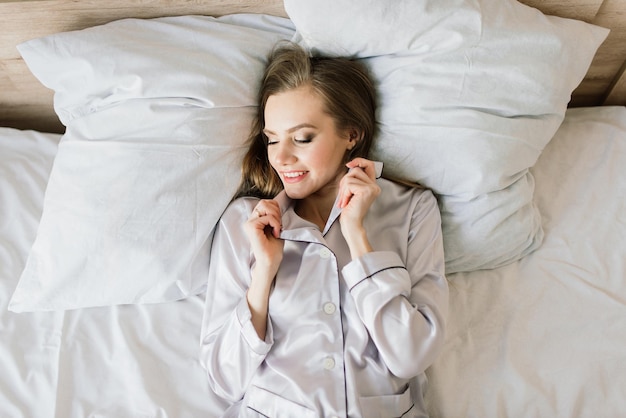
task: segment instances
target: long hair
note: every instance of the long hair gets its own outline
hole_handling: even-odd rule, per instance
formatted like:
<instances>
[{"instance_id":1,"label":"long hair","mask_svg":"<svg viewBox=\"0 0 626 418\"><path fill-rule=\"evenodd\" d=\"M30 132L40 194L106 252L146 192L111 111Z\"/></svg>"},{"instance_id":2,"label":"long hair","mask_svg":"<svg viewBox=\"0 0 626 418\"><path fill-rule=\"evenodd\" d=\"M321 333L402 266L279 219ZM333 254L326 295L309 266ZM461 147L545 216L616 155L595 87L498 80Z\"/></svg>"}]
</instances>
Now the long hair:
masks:
<instances>
[{"instance_id":1,"label":"long hair","mask_svg":"<svg viewBox=\"0 0 626 418\"><path fill-rule=\"evenodd\" d=\"M310 57L304 49L293 43L281 43L272 52L262 80L258 98L258 111L249 137L247 141L248 148L242 163L242 178L235 197L252 196L263 198L274 198L283 188L280 179L270 164L267 151L267 139L263 133L265 126L264 114L267 101L270 96L308 85L322 98L324 110L333 120L338 131L354 129L359 133L360 139L345 157L346 162L357 157L367 157L369 153L376 129L375 113L376 109L375 89L365 68L358 62L345 58Z\"/></svg>"}]
</instances>

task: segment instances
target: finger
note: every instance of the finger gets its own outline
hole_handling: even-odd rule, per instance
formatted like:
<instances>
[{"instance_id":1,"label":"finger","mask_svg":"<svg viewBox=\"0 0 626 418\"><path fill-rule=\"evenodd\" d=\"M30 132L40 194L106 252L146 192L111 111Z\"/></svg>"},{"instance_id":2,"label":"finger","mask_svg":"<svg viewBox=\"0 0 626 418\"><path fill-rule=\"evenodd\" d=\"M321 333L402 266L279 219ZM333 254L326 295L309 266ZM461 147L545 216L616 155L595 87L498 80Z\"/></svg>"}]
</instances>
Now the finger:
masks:
<instances>
[{"instance_id":1,"label":"finger","mask_svg":"<svg viewBox=\"0 0 626 418\"><path fill-rule=\"evenodd\" d=\"M274 216L280 218L280 211L279 207L276 202L264 200L261 200L255 207L252 212L250 216L260 218L258 217L263 217L269 215Z\"/></svg>"},{"instance_id":2,"label":"finger","mask_svg":"<svg viewBox=\"0 0 626 418\"><path fill-rule=\"evenodd\" d=\"M339 185L339 189L337 199L337 205L340 209L345 207L346 198L345 193L346 195L346 178L348 174L346 174L340 181Z\"/></svg>"},{"instance_id":3,"label":"finger","mask_svg":"<svg viewBox=\"0 0 626 418\"><path fill-rule=\"evenodd\" d=\"M352 178L347 175L341 180L340 187L339 198L338 200L339 204L338 204L340 208L345 208L348 204L354 195L352 182L353 182Z\"/></svg>"},{"instance_id":4,"label":"finger","mask_svg":"<svg viewBox=\"0 0 626 418\"><path fill-rule=\"evenodd\" d=\"M380 189L375 180L370 178L361 170L355 170L355 173L351 175L347 175L343 177L340 184L339 205L341 208L345 208L355 197L362 196L367 201L379 195Z\"/></svg>"},{"instance_id":5,"label":"finger","mask_svg":"<svg viewBox=\"0 0 626 418\"><path fill-rule=\"evenodd\" d=\"M351 199L353 195L347 188L342 194L341 198L339 200L339 207L343 209L344 208L347 206Z\"/></svg>"},{"instance_id":6,"label":"finger","mask_svg":"<svg viewBox=\"0 0 626 418\"><path fill-rule=\"evenodd\" d=\"M354 193L355 188L362 186L366 186L371 185L376 183L376 180L372 178L361 168L354 168L349 171L342 179L340 185L343 191L351 191L351 194L355 194Z\"/></svg>"},{"instance_id":7,"label":"finger","mask_svg":"<svg viewBox=\"0 0 626 418\"><path fill-rule=\"evenodd\" d=\"M272 220L271 224L272 228L273 236L278 238L282 229L282 214L280 208L277 201L271 201L271 206L268 212L268 216L270 216Z\"/></svg>"},{"instance_id":8,"label":"finger","mask_svg":"<svg viewBox=\"0 0 626 418\"><path fill-rule=\"evenodd\" d=\"M271 229L271 233L274 238L279 238L281 230L282 230L282 224L280 219L274 216L272 216L268 215L268 225Z\"/></svg>"},{"instance_id":9,"label":"finger","mask_svg":"<svg viewBox=\"0 0 626 418\"><path fill-rule=\"evenodd\" d=\"M367 176L371 179L375 179L376 175L375 162L359 157L352 160L345 165L351 169L355 168L359 168L366 173Z\"/></svg>"},{"instance_id":10,"label":"finger","mask_svg":"<svg viewBox=\"0 0 626 418\"><path fill-rule=\"evenodd\" d=\"M364 169L360 168L354 168L347 173L345 177L346 181L350 181L356 184L370 184L375 183L375 178L371 178Z\"/></svg>"},{"instance_id":11,"label":"finger","mask_svg":"<svg viewBox=\"0 0 626 418\"><path fill-rule=\"evenodd\" d=\"M282 219L280 207L277 201L271 200L262 200L256 206L254 211L258 217L263 222L265 226L270 228L270 232L275 238L279 237L282 226Z\"/></svg>"},{"instance_id":12,"label":"finger","mask_svg":"<svg viewBox=\"0 0 626 418\"><path fill-rule=\"evenodd\" d=\"M254 209L259 211L263 214L273 214L278 216L281 214L280 207L277 201L273 200L261 200Z\"/></svg>"},{"instance_id":13,"label":"finger","mask_svg":"<svg viewBox=\"0 0 626 418\"><path fill-rule=\"evenodd\" d=\"M347 206L358 190L364 183L368 183L372 181L361 167L355 166L341 179L339 196L339 207L344 208Z\"/></svg>"},{"instance_id":14,"label":"finger","mask_svg":"<svg viewBox=\"0 0 626 418\"><path fill-rule=\"evenodd\" d=\"M268 215L264 215L260 217L252 217L248 222L251 232L256 231L255 233L260 235L271 236L275 238L279 238L281 229L281 225L280 220L272 216Z\"/></svg>"}]
</instances>

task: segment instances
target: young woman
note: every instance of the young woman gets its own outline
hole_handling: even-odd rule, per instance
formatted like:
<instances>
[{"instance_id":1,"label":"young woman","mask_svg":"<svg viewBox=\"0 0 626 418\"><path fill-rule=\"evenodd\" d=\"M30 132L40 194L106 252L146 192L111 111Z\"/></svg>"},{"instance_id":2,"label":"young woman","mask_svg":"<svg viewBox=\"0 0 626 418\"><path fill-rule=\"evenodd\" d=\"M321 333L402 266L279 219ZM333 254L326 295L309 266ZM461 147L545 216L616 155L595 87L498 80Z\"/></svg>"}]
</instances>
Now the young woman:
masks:
<instances>
[{"instance_id":1,"label":"young woman","mask_svg":"<svg viewBox=\"0 0 626 418\"><path fill-rule=\"evenodd\" d=\"M425 369L432 364L442 346L448 300L438 205L432 193L422 188L412 188L380 178L380 165L366 158L376 129L374 89L364 69L352 60L333 58L310 58L306 52L295 46L277 48L270 60L261 88L258 120L250 138L249 149L243 163L243 177L238 196L223 214L213 241L207 297L202 328L201 361L207 371L212 390L232 405L224 416L285 417L425 417L422 394Z\"/></svg>"}]
</instances>

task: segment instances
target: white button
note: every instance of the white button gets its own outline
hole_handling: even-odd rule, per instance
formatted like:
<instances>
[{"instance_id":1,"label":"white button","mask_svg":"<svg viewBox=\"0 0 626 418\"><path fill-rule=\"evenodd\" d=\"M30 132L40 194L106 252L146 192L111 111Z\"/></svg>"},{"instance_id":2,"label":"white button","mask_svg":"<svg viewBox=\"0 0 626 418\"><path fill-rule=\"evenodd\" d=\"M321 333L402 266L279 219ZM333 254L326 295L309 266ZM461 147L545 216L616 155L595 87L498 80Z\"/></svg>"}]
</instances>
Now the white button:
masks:
<instances>
[{"instance_id":1,"label":"white button","mask_svg":"<svg viewBox=\"0 0 626 418\"><path fill-rule=\"evenodd\" d=\"M328 302L324 304L323 309L325 313L329 315L333 314L336 310L336 308L334 304L330 302Z\"/></svg>"},{"instance_id":2,"label":"white button","mask_svg":"<svg viewBox=\"0 0 626 418\"><path fill-rule=\"evenodd\" d=\"M324 259L329 258L331 254L330 250L325 247L321 249L319 253L320 257Z\"/></svg>"},{"instance_id":3,"label":"white button","mask_svg":"<svg viewBox=\"0 0 626 418\"><path fill-rule=\"evenodd\" d=\"M324 359L323 366L326 370L330 370L334 368L335 367L335 363L334 359L330 357L327 357Z\"/></svg>"}]
</instances>

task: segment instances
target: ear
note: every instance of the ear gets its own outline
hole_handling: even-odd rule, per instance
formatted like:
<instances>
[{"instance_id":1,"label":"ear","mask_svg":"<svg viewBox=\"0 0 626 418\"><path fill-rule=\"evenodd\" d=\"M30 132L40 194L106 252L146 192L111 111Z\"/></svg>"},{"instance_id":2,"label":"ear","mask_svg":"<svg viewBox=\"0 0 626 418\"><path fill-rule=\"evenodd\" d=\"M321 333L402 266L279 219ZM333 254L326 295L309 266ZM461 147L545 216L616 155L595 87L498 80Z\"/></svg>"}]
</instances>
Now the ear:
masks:
<instances>
[{"instance_id":1,"label":"ear","mask_svg":"<svg viewBox=\"0 0 626 418\"><path fill-rule=\"evenodd\" d=\"M356 145L362 138L363 137L363 133L357 129L355 128L352 128L348 129L348 150L352 150Z\"/></svg>"}]
</instances>

